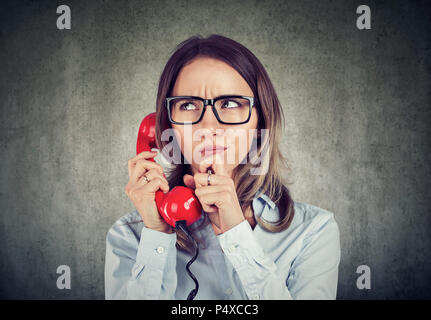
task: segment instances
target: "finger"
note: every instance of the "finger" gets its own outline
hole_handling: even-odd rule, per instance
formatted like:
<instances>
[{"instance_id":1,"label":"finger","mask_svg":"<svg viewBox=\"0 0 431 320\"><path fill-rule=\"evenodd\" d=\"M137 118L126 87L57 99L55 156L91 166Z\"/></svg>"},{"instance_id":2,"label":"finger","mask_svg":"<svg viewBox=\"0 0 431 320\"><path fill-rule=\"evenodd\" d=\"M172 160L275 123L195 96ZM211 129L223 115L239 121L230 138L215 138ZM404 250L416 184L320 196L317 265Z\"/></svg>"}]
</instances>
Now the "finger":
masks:
<instances>
[{"instance_id":1,"label":"finger","mask_svg":"<svg viewBox=\"0 0 431 320\"><path fill-rule=\"evenodd\" d=\"M199 164L199 172L204 173L208 172L208 169L212 168L213 162L212 157L207 157L200 161ZM213 169L212 171L214 171Z\"/></svg>"},{"instance_id":2,"label":"finger","mask_svg":"<svg viewBox=\"0 0 431 320\"><path fill-rule=\"evenodd\" d=\"M155 169L158 170L163 176L163 168L158 164L154 162L145 159L142 159L138 160L135 166L132 170L132 175L130 178L133 182L137 182L142 175L146 172L151 169Z\"/></svg>"},{"instance_id":3,"label":"finger","mask_svg":"<svg viewBox=\"0 0 431 320\"><path fill-rule=\"evenodd\" d=\"M195 189L195 193L197 197L205 196L205 195L213 193L217 193L225 191L230 192L231 192L231 190L229 186L224 184L220 185L214 185L198 187Z\"/></svg>"},{"instance_id":4,"label":"finger","mask_svg":"<svg viewBox=\"0 0 431 320\"><path fill-rule=\"evenodd\" d=\"M212 165L213 169L213 173L219 176L221 176L230 177L230 176L225 164L217 164L217 162Z\"/></svg>"},{"instance_id":5,"label":"finger","mask_svg":"<svg viewBox=\"0 0 431 320\"><path fill-rule=\"evenodd\" d=\"M218 213L219 210L221 205L219 196L223 193L217 192L219 193L208 194L197 196L201 204L204 211L208 213Z\"/></svg>"},{"instance_id":6,"label":"finger","mask_svg":"<svg viewBox=\"0 0 431 320\"><path fill-rule=\"evenodd\" d=\"M135 184L134 186L128 193L129 198L136 204L137 203L141 203L142 201L150 199L150 200L154 200L154 195L156 191L162 190L164 192L168 192L170 188L166 185L164 183L161 179L157 178L156 178L143 185L144 186Z\"/></svg>"},{"instance_id":7,"label":"finger","mask_svg":"<svg viewBox=\"0 0 431 320\"><path fill-rule=\"evenodd\" d=\"M149 180L149 182L144 186L144 190L149 193L154 193L159 190L162 190L164 193L169 192L169 187L168 183L164 181L160 178L158 177L153 178L155 179Z\"/></svg>"},{"instance_id":8,"label":"finger","mask_svg":"<svg viewBox=\"0 0 431 320\"><path fill-rule=\"evenodd\" d=\"M230 186L234 186L233 180L230 177L222 176L215 174L211 174L209 178L210 184L211 185L220 185L225 184ZM194 175L194 179L196 187L208 186L208 179L209 173L197 173Z\"/></svg>"},{"instance_id":9,"label":"finger","mask_svg":"<svg viewBox=\"0 0 431 320\"><path fill-rule=\"evenodd\" d=\"M206 203L203 197L202 201L198 196L198 198L204 212L209 213L218 213L219 210L217 206L210 204Z\"/></svg>"},{"instance_id":10,"label":"finger","mask_svg":"<svg viewBox=\"0 0 431 320\"><path fill-rule=\"evenodd\" d=\"M184 174L183 180L185 185L190 188L195 189L196 187L194 177L188 174L186 174L185 176Z\"/></svg>"},{"instance_id":11,"label":"finger","mask_svg":"<svg viewBox=\"0 0 431 320\"><path fill-rule=\"evenodd\" d=\"M129 179L132 175L133 169L136 165L137 161L141 159L145 159L154 158L157 154L157 152L153 152L145 151L140 153L134 157L128 160L128 165Z\"/></svg>"},{"instance_id":12,"label":"finger","mask_svg":"<svg viewBox=\"0 0 431 320\"><path fill-rule=\"evenodd\" d=\"M150 181L156 178L158 178L160 179L168 185L170 185L169 184L166 178L162 175L161 175L159 171L154 169L150 169L140 177L138 182L143 185L147 184ZM145 178L146 176L146 180Z\"/></svg>"}]
</instances>

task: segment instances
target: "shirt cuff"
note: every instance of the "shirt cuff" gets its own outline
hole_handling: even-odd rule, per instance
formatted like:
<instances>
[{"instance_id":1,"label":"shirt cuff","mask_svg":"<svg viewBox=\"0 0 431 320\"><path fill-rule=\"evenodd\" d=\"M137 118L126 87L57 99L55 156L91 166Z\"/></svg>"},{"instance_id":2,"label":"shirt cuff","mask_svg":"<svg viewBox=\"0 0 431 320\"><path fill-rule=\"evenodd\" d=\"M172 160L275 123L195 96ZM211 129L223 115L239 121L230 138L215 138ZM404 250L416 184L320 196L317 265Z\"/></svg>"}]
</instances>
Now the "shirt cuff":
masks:
<instances>
[{"instance_id":1,"label":"shirt cuff","mask_svg":"<svg viewBox=\"0 0 431 320\"><path fill-rule=\"evenodd\" d=\"M223 251L233 265L235 269L239 270L244 268L248 268L257 262L265 261L265 254L261 246L257 241L253 233L253 231L248 221L245 220L223 233L218 235L217 237Z\"/></svg>"},{"instance_id":2,"label":"shirt cuff","mask_svg":"<svg viewBox=\"0 0 431 320\"><path fill-rule=\"evenodd\" d=\"M153 269L159 270L163 270L167 260L169 252L175 251L176 237L176 233L169 234L159 231L154 230L143 226L141 233L140 243L139 243L136 260L136 263L142 266L149 267Z\"/></svg>"}]
</instances>

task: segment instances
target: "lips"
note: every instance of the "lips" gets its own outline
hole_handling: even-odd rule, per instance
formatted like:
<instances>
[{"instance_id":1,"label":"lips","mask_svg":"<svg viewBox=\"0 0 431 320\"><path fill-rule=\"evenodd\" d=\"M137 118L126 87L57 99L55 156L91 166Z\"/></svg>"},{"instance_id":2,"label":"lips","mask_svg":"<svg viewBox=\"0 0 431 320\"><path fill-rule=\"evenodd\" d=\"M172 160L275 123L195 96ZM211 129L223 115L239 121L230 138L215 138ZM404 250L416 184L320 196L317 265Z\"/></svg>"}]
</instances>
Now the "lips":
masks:
<instances>
[{"instance_id":1,"label":"lips","mask_svg":"<svg viewBox=\"0 0 431 320\"><path fill-rule=\"evenodd\" d=\"M216 145L207 145L209 146L204 146L204 147L200 149L200 152L203 157L209 156L215 154L224 152L227 148L227 147Z\"/></svg>"}]
</instances>

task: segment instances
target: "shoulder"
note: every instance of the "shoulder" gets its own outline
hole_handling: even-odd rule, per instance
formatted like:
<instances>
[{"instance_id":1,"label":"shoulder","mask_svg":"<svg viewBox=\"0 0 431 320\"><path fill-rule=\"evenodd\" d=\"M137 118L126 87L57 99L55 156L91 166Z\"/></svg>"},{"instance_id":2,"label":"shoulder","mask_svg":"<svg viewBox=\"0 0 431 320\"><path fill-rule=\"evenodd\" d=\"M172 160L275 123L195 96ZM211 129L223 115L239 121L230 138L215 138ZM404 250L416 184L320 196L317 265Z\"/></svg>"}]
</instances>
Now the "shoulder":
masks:
<instances>
[{"instance_id":1,"label":"shoulder","mask_svg":"<svg viewBox=\"0 0 431 320\"><path fill-rule=\"evenodd\" d=\"M294 214L295 214L294 218L296 223L305 224L303 223L316 225L320 224L324 224L330 221L334 221L335 223L334 213L325 209L318 207L314 205L302 202L294 201Z\"/></svg>"},{"instance_id":2,"label":"shoulder","mask_svg":"<svg viewBox=\"0 0 431 320\"><path fill-rule=\"evenodd\" d=\"M297 201L293 201L294 205L294 216L292 222L287 230L290 230L298 228L304 231L310 231L315 230L328 224L336 224L333 212L311 204ZM255 215L262 218L266 221L271 222L276 222L281 218L278 206L266 194L262 194L255 197L253 201L253 206Z\"/></svg>"},{"instance_id":3,"label":"shoulder","mask_svg":"<svg viewBox=\"0 0 431 320\"><path fill-rule=\"evenodd\" d=\"M324 209L311 204L295 201L294 202L294 216L291 225L288 229L291 231L298 230L304 235L304 240L310 240L321 237L330 238L336 240L335 242L339 241L339 229L333 212Z\"/></svg>"}]
</instances>

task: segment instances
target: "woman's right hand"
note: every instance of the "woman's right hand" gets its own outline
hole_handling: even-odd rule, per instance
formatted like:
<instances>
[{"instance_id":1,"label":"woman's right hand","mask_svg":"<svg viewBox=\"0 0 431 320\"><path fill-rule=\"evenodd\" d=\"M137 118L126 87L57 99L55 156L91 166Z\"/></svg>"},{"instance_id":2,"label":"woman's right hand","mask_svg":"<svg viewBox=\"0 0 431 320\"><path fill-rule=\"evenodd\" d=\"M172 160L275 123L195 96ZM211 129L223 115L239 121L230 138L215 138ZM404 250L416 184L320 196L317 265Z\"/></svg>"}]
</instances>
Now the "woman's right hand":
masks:
<instances>
[{"instance_id":1,"label":"woman's right hand","mask_svg":"<svg viewBox=\"0 0 431 320\"><path fill-rule=\"evenodd\" d=\"M125 188L125 192L135 206L141 217L146 227L159 231L167 233L172 233L174 232L172 228L161 216L158 211L155 201L155 192L160 189L165 193L169 191L169 184L163 174L163 168L157 163L147 160L156 156L158 152L152 152L144 151L128 161L128 165L129 181ZM147 182L144 176L146 176L149 182Z\"/></svg>"}]
</instances>

